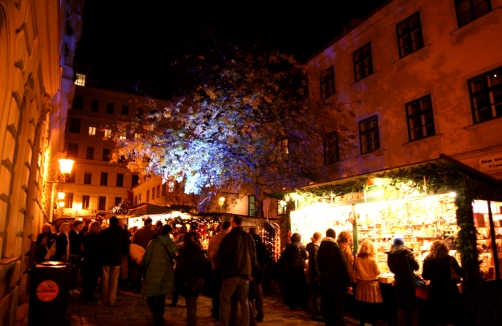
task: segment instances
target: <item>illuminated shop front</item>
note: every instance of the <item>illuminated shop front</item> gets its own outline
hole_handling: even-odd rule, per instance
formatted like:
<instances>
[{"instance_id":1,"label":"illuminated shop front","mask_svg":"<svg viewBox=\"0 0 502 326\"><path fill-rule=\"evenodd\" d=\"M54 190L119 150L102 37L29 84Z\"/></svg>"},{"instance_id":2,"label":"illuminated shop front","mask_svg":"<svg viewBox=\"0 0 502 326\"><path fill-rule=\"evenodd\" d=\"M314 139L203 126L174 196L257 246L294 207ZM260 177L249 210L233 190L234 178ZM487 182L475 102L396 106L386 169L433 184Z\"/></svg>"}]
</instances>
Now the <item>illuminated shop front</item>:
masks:
<instances>
[{"instance_id":1,"label":"illuminated shop front","mask_svg":"<svg viewBox=\"0 0 502 326\"><path fill-rule=\"evenodd\" d=\"M445 240L450 246L450 254L455 255L466 272L464 279L464 289L476 298L476 288L480 281L501 280L502 258L502 185L499 181L443 155L440 159L403 167L376 172L305 187L286 193L277 194L276 198L286 201L291 224L290 233L299 232L302 236L302 240L307 243L315 231L323 233L329 228L335 229L337 234L343 230L349 230L353 235L355 252L362 239L368 238L375 242L378 249L378 260L383 271L388 271L386 254L389 250L394 236L399 235L403 237L407 246L412 248L418 260L422 261L428 254L432 242L436 240Z\"/></svg>"}]
</instances>

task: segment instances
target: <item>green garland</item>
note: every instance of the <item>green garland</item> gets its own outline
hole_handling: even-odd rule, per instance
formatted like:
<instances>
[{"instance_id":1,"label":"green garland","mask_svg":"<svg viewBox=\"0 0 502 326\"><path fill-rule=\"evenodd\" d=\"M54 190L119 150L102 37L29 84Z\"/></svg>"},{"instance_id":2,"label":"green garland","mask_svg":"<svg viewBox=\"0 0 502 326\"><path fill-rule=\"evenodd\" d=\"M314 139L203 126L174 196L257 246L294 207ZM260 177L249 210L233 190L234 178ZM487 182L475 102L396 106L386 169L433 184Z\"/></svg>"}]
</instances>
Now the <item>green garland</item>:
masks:
<instances>
[{"instance_id":1,"label":"green garland","mask_svg":"<svg viewBox=\"0 0 502 326\"><path fill-rule=\"evenodd\" d=\"M361 192L366 188L368 179L375 178L382 178L387 181L383 186L387 199L403 190L401 185L406 185L410 190L428 194L439 194L456 191L456 212L457 224L460 228L457 239L457 248L461 255L462 266L465 270L463 286L463 294L468 297L469 309L477 312L479 322L483 325L495 325L500 323L500 304L500 300L495 300L496 304L490 304L490 300L495 299L487 293L486 285L481 278L479 267L479 256L477 250L477 232L473 219L472 202L476 199L495 201L502 201L502 185L496 181L482 177L482 175L471 170L438 160L434 162L376 173L350 179L344 182L320 185L316 187L308 187L296 190L298 194L299 207L313 204L333 195L337 196L355 192ZM427 184L424 188L424 176Z\"/></svg>"}]
</instances>

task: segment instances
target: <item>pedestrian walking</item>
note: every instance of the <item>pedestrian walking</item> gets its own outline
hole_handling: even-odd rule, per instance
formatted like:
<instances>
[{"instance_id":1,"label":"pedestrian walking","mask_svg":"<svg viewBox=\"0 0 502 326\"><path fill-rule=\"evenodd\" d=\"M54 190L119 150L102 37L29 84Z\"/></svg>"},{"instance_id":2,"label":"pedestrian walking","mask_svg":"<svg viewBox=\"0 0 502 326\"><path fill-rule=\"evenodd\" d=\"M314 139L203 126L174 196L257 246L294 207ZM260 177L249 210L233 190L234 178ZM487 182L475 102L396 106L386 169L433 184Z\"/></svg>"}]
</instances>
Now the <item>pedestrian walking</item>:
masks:
<instances>
[{"instance_id":1,"label":"pedestrian walking","mask_svg":"<svg viewBox=\"0 0 502 326\"><path fill-rule=\"evenodd\" d=\"M248 301L249 287L249 282L253 275L253 271L258 268L257 264L254 240L242 229L242 218L238 216L233 216L232 221L232 229L223 239L218 250L218 254L221 264L223 276L223 283L220 298L220 305L219 320L221 326L228 326L229 324L231 311L230 307L232 294L236 293L241 307L240 321L242 326L249 326L249 305Z\"/></svg>"},{"instance_id":2,"label":"pedestrian walking","mask_svg":"<svg viewBox=\"0 0 502 326\"><path fill-rule=\"evenodd\" d=\"M57 234L53 233L51 229L51 225L49 223L45 223L42 227L42 232L37 236L36 243L36 262L42 262L47 260L46 257L57 237ZM51 257L47 257L50 260Z\"/></svg>"},{"instance_id":3,"label":"pedestrian walking","mask_svg":"<svg viewBox=\"0 0 502 326\"><path fill-rule=\"evenodd\" d=\"M307 308L307 295L304 290L306 289L306 275L305 277L306 262L308 255L305 246L301 242L301 235L298 233L294 233L291 237L291 243L287 245L281 256L285 266L286 303L291 310L294 311L299 307L303 309Z\"/></svg>"},{"instance_id":4,"label":"pedestrian walking","mask_svg":"<svg viewBox=\"0 0 502 326\"><path fill-rule=\"evenodd\" d=\"M55 255L53 259L56 261L62 261L67 262L69 258L70 252L70 243L69 238L70 224L68 223L62 223L59 230L59 233L56 239L56 251Z\"/></svg>"},{"instance_id":5,"label":"pedestrian walking","mask_svg":"<svg viewBox=\"0 0 502 326\"><path fill-rule=\"evenodd\" d=\"M345 299L347 294L352 294L352 286L350 274L348 266L342 252L335 239L337 233L332 229L326 230L326 237L322 239L318 252L317 260L318 262L318 269L320 274L319 278L321 287L321 311L326 326L341 326L345 324L343 320Z\"/></svg>"},{"instance_id":6,"label":"pedestrian walking","mask_svg":"<svg viewBox=\"0 0 502 326\"><path fill-rule=\"evenodd\" d=\"M319 246L321 242L321 232L314 232L310 243L307 244L306 249L308 253L309 261L308 259L307 279L309 286L309 298L308 302L311 315L313 320L318 321L322 320L322 316L320 311L321 297L321 291L318 280L319 275L317 259L318 252Z\"/></svg>"},{"instance_id":7,"label":"pedestrian walking","mask_svg":"<svg viewBox=\"0 0 502 326\"><path fill-rule=\"evenodd\" d=\"M97 304L113 306L115 304L117 291L118 282L122 261L122 257L128 253L129 249L129 241L127 232L120 227L118 218L116 216L112 216L109 220L109 227L101 231L99 239L100 241L101 254L102 270L102 300Z\"/></svg>"},{"instance_id":8,"label":"pedestrian walking","mask_svg":"<svg viewBox=\"0 0 502 326\"><path fill-rule=\"evenodd\" d=\"M160 235L156 236L149 244L143 257L142 264L145 275L142 291L142 295L146 297L148 306L154 318L154 325L162 325L165 308L165 303L166 295L173 293L174 283L174 272L173 268L175 251L176 247L174 242L170 236L173 228L169 225L164 225L161 230Z\"/></svg>"},{"instance_id":9,"label":"pedestrian walking","mask_svg":"<svg viewBox=\"0 0 502 326\"><path fill-rule=\"evenodd\" d=\"M264 270L267 262L266 251L266 247L259 235L255 233L255 228L250 229L250 233L254 241L255 241L256 255L259 269L256 272L253 283L253 287L254 301L253 306L257 313L255 320L257 322L263 322L264 317L263 300L263 296L262 285Z\"/></svg>"},{"instance_id":10,"label":"pedestrian walking","mask_svg":"<svg viewBox=\"0 0 502 326\"><path fill-rule=\"evenodd\" d=\"M89 225L88 232L84 235L83 246L83 257L82 268L83 286L82 299L88 301L96 301L95 291L98 280L102 272L101 259L101 251L99 239L99 234L101 230L101 224L98 222L93 222Z\"/></svg>"},{"instance_id":11,"label":"pedestrian walking","mask_svg":"<svg viewBox=\"0 0 502 326\"><path fill-rule=\"evenodd\" d=\"M152 218L148 218L144 220L144 226L136 231L133 236L131 242L140 246L146 250L149 243L157 234L152 228ZM133 269L132 273L134 274L134 286L135 288L134 293L140 294L142 285L143 276L144 272L141 266L135 265L131 265L132 269Z\"/></svg>"}]
</instances>

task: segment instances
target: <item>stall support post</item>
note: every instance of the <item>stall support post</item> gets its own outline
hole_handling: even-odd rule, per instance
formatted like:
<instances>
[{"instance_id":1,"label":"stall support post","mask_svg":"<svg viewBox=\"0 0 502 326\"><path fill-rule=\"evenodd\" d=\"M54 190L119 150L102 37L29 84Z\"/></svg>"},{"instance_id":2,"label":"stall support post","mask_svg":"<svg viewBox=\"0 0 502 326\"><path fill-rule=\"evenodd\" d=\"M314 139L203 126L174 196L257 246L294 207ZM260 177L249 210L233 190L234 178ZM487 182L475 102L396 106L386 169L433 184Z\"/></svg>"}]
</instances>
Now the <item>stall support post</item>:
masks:
<instances>
[{"instance_id":1,"label":"stall support post","mask_svg":"<svg viewBox=\"0 0 502 326\"><path fill-rule=\"evenodd\" d=\"M358 223L356 211L355 206L355 204L352 204L352 211L354 215L353 234L353 247L354 253L353 251L354 257L357 253L358 249Z\"/></svg>"},{"instance_id":2,"label":"stall support post","mask_svg":"<svg viewBox=\"0 0 502 326\"><path fill-rule=\"evenodd\" d=\"M492 247L493 257L495 269L496 279L500 281L500 268L498 255L498 251L495 234L495 230L492 213L491 206L491 201L487 201L488 207L489 220L490 228L490 234Z\"/></svg>"}]
</instances>

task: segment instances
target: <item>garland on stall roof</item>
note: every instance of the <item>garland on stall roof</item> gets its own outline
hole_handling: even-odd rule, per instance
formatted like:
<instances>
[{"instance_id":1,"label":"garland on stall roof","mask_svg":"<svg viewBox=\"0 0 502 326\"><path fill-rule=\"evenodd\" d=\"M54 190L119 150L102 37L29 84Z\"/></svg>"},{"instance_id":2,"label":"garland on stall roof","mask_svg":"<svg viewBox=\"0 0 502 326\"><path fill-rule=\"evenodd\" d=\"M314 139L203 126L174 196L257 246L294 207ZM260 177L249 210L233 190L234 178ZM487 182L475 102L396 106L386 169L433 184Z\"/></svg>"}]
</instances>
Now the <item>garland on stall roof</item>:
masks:
<instances>
[{"instance_id":1,"label":"garland on stall roof","mask_svg":"<svg viewBox=\"0 0 502 326\"><path fill-rule=\"evenodd\" d=\"M316 187L302 189L297 191L298 195L299 206L309 205L321 201L330 194L341 195L356 192L362 192L365 188L369 178L380 178L384 180L383 186L385 194L396 194L403 190L401 185L406 185L407 189L430 195L456 191L456 209L457 224L460 228L457 239L457 248L461 255L462 266L465 270L463 286L463 292L468 298L469 310L477 312L478 320L482 325L495 325L502 324L500 317L500 312L502 305L500 294L488 292L494 290L488 288L481 278L479 266L479 256L477 250L477 230L474 224L472 205L473 200L478 199L497 201L502 201L502 188L500 184L465 170L448 167L445 163L438 162L430 163L383 172L338 184L327 184Z\"/></svg>"}]
</instances>

